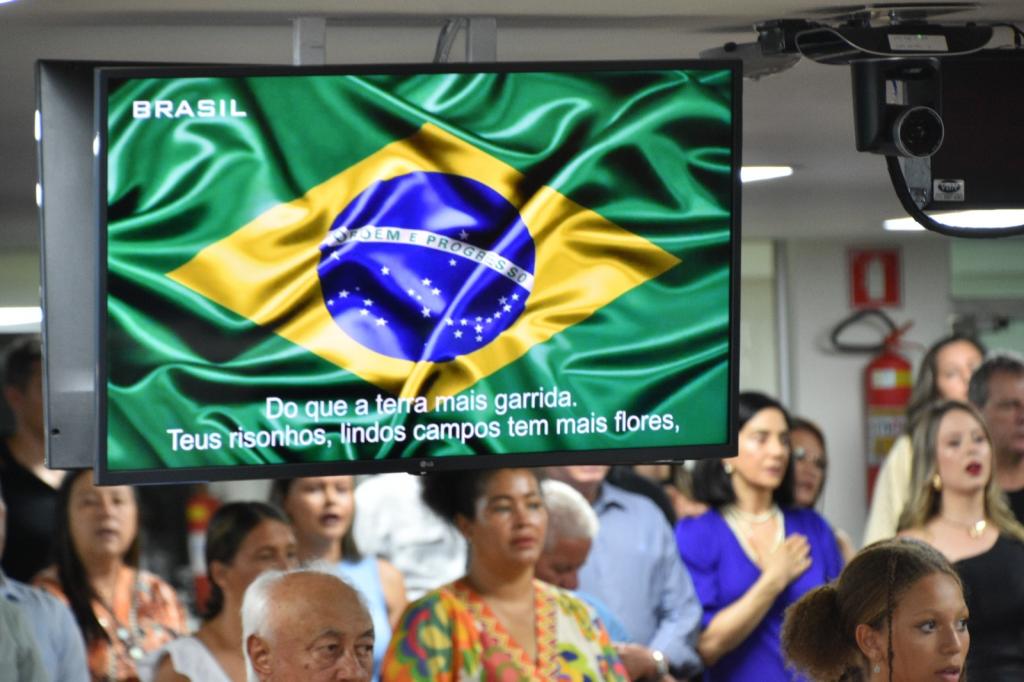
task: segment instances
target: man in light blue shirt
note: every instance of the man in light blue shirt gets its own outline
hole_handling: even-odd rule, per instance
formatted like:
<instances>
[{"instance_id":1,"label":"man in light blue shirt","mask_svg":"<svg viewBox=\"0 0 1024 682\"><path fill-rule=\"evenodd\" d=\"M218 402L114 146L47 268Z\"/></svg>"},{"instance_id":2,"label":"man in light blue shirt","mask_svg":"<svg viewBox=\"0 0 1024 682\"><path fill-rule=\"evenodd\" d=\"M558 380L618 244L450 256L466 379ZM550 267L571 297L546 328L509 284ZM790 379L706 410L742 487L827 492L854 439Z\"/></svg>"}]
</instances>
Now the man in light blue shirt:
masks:
<instances>
[{"instance_id":1,"label":"man in light blue shirt","mask_svg":"<svg viewBox=\"0 0 1024 682\"><path fill-rule=\"evenodd\" d=\"M47 674L42 664L39 652L35 644L31 633L20 610L12 604L0 600L0 670L4 675L4 679L10 679L19 682L47 682Z\"/></svg>"},{"instance_id":2,"label":"man in light blue shirt","mask_svg":"<svg viewBox=\"0 0 1024 682\"><path fill-rule=\"evenodd\" d=\"M644 644L653 658L654 674L647 677L662 679L667 672L684 679L698 673L703 667L696 648L699 636L702 610L691 580L680 558L672 532L657 506L647 498L624 490L605 481L609 466L570 466L548 468L552 477L570 484L590 502L600 521L600 526L591 551L579 572L579 590L595 596L607 605L623 623L635 642ZM625 659L631 652L622 653Z\"/></svg>"},{"instance_id":3,"label":"man in light blue shirt","mask_svg":"<svg viewBox=\"0 0 1024 682\"><path fill-rule=\"evenodd\" d=\"M43 667L49 679L55 682L88 682L89 674L83 637L68 607L56 598L40 590L6 577L0 569L0 598L9 606L16 608L35 641L35 646L41 656ZM0 496L0 555L4 550L6 535L6 506Z\"/></svg>"}]
</instances>

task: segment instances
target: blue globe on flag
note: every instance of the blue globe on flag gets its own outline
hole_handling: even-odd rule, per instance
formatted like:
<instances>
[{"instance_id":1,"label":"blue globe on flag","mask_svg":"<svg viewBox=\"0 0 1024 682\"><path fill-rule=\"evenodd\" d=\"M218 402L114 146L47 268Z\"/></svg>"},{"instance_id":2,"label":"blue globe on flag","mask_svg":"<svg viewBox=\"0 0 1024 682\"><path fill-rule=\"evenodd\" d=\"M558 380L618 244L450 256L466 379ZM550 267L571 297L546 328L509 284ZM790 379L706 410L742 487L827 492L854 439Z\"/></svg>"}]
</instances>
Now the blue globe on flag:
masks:
<instances>
[{"instance_id":1,"label":"blue globe on flag","mask_svg":"<svg viewBox=\"0 0 1024 682\"><path fill-rule=\"evenodd\" d=\"M476 351L494 340L522 314L533 284L535 251L533 239L515 207L496 191L469 177L435 172L415 172L375 183L356 197L334 220L329 233L320 246L321 255L317 270L325 304L335 323L356 342L378 353L403 360L441 362Z\"/></svg>"}]
</instances>

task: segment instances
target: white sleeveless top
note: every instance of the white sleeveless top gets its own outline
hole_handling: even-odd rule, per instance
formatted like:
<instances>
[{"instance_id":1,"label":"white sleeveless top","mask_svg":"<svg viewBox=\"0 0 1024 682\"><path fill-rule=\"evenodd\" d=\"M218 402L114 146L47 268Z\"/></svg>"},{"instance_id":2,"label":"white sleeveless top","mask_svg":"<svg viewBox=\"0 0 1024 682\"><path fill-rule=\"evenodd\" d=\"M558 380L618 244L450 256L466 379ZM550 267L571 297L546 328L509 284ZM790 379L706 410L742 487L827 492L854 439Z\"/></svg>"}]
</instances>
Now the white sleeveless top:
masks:
<instances>
[{"instance_id":1,"label":"white sleeveless top","mask_svg":"<svg viewBox=\"0 0 1024 682\"><path fill-rule=\"evenodd\" d=\"M152 674L154 674L164 656L169 656L175 672L188 678L194 682L232 682L209 650L195 636L177 638L161 648L151 659L152 663Z\"/></svg>"}]
</instances>

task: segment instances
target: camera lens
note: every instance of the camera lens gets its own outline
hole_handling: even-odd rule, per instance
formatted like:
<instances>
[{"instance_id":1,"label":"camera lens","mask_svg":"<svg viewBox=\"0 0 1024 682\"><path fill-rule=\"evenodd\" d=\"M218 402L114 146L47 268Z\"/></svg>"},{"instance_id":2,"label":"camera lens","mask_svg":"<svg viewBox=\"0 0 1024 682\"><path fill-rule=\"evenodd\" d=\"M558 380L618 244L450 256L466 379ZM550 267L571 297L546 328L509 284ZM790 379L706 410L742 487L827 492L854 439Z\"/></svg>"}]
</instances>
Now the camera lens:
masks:
<instances>
[{"instance_id":1,"label":"camera lens","mask_svg":"<svg viewBox=\"0 0 1024 682\"><path fill-rule=\"evenodd\" d=\"M932 108L924 106L915 106L902 111L896 119L893 125L893 139L898 152L903 156L922 158L929 157L937 152L941 146L944 136L944 128L942 120L938 113Z\"/></svg>"}]
</instances>

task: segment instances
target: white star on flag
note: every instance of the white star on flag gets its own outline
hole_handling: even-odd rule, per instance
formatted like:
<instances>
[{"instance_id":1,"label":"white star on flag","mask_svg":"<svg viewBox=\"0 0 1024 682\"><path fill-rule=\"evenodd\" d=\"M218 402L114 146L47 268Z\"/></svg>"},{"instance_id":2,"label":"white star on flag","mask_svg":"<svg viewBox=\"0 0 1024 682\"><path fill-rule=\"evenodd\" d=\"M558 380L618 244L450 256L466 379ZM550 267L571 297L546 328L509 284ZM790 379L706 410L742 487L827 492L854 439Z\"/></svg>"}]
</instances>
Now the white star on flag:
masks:
<instances>
[{"instance_id":1,"label":"white star on flag","mask_svg":"<svg viewBox=\"0 0 1024 682\"><path fill-rule=\"evenodd\" d=\"M421 279L421 283L425 286L430 286L430 285L432 281L428 278Z\"/></svg>"},{"instance_id":2,"label":"white star on flag","mask_svg":"<svg viewBox=\"0 0 1024 682\"><path fill-rule=\"evenodd\" d=\"M359 310L360 315L365 316L369 314L369 311L365 308Z\"/></svg>"},{"instance_id":3,"label":"white star on flag","mask_svg":"<svg viewBox=\"0 0 1024 682\"><path fill-rule=\"evenodd\" d=\"M376 322L377 326L383 326L387 325L387 320L383 318L377 318Z\"/></svg>"},{"instance_id":4,"label":"white star on flag","mask_svg":"<svg viewBox=\"0 0 1024 682\"><path fill-rule=\"evenodd\" d=\"M368 298L365 298L363 302L364 306L368 307L373 305L373 300Z\"/></svg>"},{"instance_id":5,"label":"white star on flag","mask_svg":"<svg viewBox=\"0 0 1024 682\"><path fill-rule=\"evenodd\" d=\"M464 229L459 232L459 237L461 240L465 240L469 235L469 233Z\"/></svg>"},{"instance_id":6,"label":"white star on flag","mask_svg":"<svg viewBox=\"0 0 1024 682\"><path fill-rule=\"evenodd\" d=\"M424 318L428 318L431 316L430 311L428 307L424 306L421 311L421 313Z\"/></svg>"}]
</instances>

